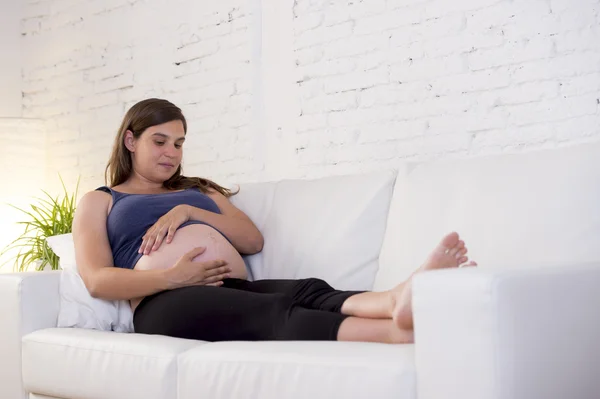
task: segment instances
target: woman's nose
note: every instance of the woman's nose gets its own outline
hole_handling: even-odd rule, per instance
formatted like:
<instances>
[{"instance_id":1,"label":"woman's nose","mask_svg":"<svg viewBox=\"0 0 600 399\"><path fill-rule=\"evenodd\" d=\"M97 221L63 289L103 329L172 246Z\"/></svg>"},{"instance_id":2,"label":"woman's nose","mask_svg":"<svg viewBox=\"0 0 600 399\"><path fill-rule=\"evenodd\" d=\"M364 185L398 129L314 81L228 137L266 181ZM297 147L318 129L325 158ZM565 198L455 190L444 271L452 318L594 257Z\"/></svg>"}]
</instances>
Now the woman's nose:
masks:
<instances>
[{"instance_id":1,"label":"woman's nose","mask_svg":"<svg viewBox=\"0 0 600 399\"><path fill-rule=\"evenodd\" d=\"M165 154L169 157L174 158L177 156L178 152L178 150L172 146L170 146L166 148Z\"/></svg>"}]
</instances>

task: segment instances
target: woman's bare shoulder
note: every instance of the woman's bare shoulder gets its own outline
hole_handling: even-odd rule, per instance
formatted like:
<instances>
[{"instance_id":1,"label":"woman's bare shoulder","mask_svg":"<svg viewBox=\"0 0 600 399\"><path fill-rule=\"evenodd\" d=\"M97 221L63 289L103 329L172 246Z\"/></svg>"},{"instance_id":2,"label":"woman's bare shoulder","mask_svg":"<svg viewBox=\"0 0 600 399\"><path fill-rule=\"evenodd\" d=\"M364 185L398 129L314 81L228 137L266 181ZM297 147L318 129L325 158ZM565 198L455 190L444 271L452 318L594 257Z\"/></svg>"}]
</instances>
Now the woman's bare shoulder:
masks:
<instances>
[{"instance_id":1,"label":"woman's bare shoulder","mask_svg":"<svg viewBox=\"0 0 600 399\"><path fill-rule=\"evenodd\" d=\"M102 190L96 189L97 190L93 190L89 191L83 195L80 201L86 201L90 202L101 201L106 201L110 199L112 197L110 193L107 192Z\"/></svg>"},{"instance_id":2,"label":"woman's bare shoulder","mask_svg":"<svg viewBox=\"0 0 600 399\"><path fill-rule=\"evenodd\" d=\"M92 190L83 195L79 202L76 209L85 214L99 212L103 210L106 214L112 202L112 198L111 194L105 192L100 190Z\"/></svg>"}]
</instances>

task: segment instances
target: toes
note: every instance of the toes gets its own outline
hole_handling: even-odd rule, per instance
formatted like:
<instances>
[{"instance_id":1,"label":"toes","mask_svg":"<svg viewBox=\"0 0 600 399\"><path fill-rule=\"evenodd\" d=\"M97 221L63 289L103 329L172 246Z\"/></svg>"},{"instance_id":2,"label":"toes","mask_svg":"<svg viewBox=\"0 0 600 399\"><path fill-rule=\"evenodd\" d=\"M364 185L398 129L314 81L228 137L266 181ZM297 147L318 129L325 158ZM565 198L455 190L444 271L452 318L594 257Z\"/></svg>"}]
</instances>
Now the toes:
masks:
<instances>
[{"instance_id":1,"label":"toes","mask_svg":"<svg viewBox=\"0 0 600 399\"><path fill-rule=\"evenodd\" d=\"M464 256L458 259L458 264L461 265L466 262L468 261L468 257Z\"/></svg>"},{"instance_id":2,"label":"toes","mask_svg":"<svg viewBox=\"0 0 600 399\"><path fill-rule=\"evenodd\" d=\"M452 232L444 237L441 242L440 246L444 247L445 250L451 250L455 247L456 247L459 242L459 237L458 233L454 232Z\"/></svg>"},{"instance_id":3,"label":"toes","mask_svg":"<svg viewBox=\"0 0 600 399\"><path fill-rule=\"evenodd\" d=\"M455 255L456 258L458 259L462 257L467 254L468 250L467 248L463 247L462 249L458 250L456 254Z\"/></svg>"},{"instance_id":4,"label":"toes","mask_svg":"<svg viewBox=\"0 0 600 399\"><path fill-rule=\"evenodd\" d=\"M460 267L475 267L479 265L474 261L468 261L470 262L461 265ZM466 257L465 258L466 260Z\"/></svg>"},{"instance_id":5,"label":"toes","mask_svg":"<svg viewBox=\"0 0 600 399\"><path fill-rule=\"evenodd\" d=\"M455 247L450 249L448 253L452 256L456 256L459 251L463 249L465 244L464 241L460 240Z\"/></svg>"}]
</instances>

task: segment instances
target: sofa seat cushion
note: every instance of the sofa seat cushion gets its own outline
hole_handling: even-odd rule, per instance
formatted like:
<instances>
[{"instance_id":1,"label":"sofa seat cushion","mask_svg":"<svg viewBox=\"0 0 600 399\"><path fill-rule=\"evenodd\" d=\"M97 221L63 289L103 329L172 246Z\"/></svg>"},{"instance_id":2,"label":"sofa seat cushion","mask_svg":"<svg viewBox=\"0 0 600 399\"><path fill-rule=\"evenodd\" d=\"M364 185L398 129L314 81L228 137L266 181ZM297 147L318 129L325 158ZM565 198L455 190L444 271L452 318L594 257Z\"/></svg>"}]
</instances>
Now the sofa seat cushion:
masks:
<instances>
[{"instance_id":1,"label":"sofa seat cushion","mask_svg":"<svg viewBox=\"0 0 600 399\"><path fill-rule=\"evenodd\" d=\"M414 362L413 345L392 345L371 343L270 341L266 342L223 342L200 346L179 356L179 399L209 398L214 399L249 398L308 398L312 399L351 398L400 398L407 399L416 398L416 374Z\"/></svg>"},{"instance_id":2,"label":"sofa seat cushion","mask_svg":"<svg viewBox=\"0 0 600 399\"><path fill-rule=\"evenodd\" d=\"M22 353L24 385L27 391L54 397L89 399L111 398L116 399L153 398L160 399L177 397L177 356L186 350L205 345L207 342L171 338L157 335L127 334L92 330L54 328L36 331L23 337Z\"/></svg>"}]
</instances>

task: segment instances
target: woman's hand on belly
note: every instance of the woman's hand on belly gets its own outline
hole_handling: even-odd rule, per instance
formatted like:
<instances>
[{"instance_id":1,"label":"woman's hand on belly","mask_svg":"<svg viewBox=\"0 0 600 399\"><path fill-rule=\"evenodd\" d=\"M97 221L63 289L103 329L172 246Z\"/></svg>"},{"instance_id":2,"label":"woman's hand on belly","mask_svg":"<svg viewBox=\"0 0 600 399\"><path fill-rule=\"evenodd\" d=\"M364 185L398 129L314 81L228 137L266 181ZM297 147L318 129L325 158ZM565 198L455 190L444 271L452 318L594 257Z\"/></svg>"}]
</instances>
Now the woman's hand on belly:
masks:
<instances>
[{"instance_id":1,"label":"woman's hand on belly","mask_svg":"<svg viewBox=\"0 0 600 399\"><path fill-rule=\"evenodd\" d=\"M231 270L230 275L236 278L247 279L247 273L245 264L241 256L233 246L216 230L208 225L198 224L192 224L179 229L173 239L170 243L164 243L155 251L141 257L133 269L138 270L165 269L173 267L183 256L198 247L203 247L206 249L192 260L194 262L202 262L220 260L225 261Z\"/></svg>"},{"instance_id":2,"label":"woman's hand on belly","mask_svg":"<svg viewBox=\"0 0 600 399\"><path fill-rule=\"evenodd\" d=\"M218 286L223 284L223 280L230 277L231 270L223 260L201 261L195 261L196 258L205 252L206 247L198 247L190 251L181 257L172 268L165 271L165 276L168 283L169 289L198 285L211 285Z\"/></svg>"},{"instance_id":3,"label":"woman's hand on belly","mask_svg":"<svg viewBox=\"0 0 600 399\"><path fill-rule=\"evenodd\" d=\"M174 235L178 228L184 223L189 220L189 207L186 205L178 205L157 220L155 224L149 228L142 238L143 240L138 252L147 255L158 249L166 238L165 243L169 243L172 242Z\"/></svg>"}]
</instances>

